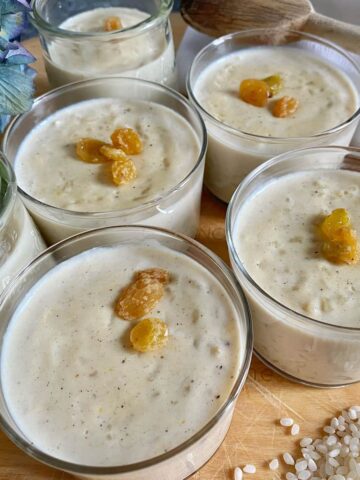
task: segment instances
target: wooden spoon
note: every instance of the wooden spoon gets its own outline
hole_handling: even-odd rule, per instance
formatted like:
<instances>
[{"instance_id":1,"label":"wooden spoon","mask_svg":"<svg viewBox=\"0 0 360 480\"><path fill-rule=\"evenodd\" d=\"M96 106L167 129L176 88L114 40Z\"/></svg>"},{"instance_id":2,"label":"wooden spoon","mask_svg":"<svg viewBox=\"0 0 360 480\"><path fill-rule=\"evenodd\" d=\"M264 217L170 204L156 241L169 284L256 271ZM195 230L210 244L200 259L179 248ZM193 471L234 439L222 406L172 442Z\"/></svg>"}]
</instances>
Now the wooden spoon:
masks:
<instances>
[{"instance_id":1,"label":"wooden spoon","mask_svg":"<svg viewBox=\"0 0 360 480\"><path fill-rule=\"evenodd\" d=\"M231 32L257 28L271 28L300 30L326 38L355 53L360 54L360 26L350 24L332 19L323 15L317 14L309 0L182 0L181 11L184 20L197 30L212 36L221 36ZM360 18L360 1L358 14Z\"/></svg>"}]
</instances>

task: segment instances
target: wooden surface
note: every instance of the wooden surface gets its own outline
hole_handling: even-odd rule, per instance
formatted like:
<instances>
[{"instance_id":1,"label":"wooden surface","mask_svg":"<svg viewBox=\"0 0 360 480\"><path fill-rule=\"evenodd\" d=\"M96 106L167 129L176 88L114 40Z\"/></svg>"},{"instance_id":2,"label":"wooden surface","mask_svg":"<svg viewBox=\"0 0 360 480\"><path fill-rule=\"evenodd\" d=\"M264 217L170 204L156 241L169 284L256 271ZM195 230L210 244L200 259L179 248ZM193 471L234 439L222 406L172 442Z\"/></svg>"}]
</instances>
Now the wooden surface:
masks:
<instances>
[{"instance_id":1,"label":"wooden surface","mask_svg":"<svg viewBox=\"0 0 360 480\"><path fill-rule=\"evenodd\" d=\"M270 471L267 465L268 461L286 451L297 455L296 438L290 436L287 430L279 425L279 418L283 416L291 416L301 427L300 435L308 435L314 438L319 434L324 422L340 410L354 404L359 404L360 384L340 389L319 390L292 383L274 373L254 358L251 367L250 373L244 388L239 397L231 427L224 442L214 457L198 472L193 475L191 480L233 480L233 468L249 463L254 463L258 469L256 475L246 475L249 480L271 480L285 477ZM15 446L4 434L0 432L0 480L69 480L73 477L65 473L54 470L33 460ZM224 222L226 206L205 190L202 201L201 223L197 239L228 262L227 250L225 241ZM177 15L173 21L177 45L183 33L185 26ZM40 73L38 79L39 92L48 88L41 60L37 66ZM41 56L37 39L28 41L27 45L37 57ZM282 464L279 473L287 471Z\"/></svg>"}]
</instances>

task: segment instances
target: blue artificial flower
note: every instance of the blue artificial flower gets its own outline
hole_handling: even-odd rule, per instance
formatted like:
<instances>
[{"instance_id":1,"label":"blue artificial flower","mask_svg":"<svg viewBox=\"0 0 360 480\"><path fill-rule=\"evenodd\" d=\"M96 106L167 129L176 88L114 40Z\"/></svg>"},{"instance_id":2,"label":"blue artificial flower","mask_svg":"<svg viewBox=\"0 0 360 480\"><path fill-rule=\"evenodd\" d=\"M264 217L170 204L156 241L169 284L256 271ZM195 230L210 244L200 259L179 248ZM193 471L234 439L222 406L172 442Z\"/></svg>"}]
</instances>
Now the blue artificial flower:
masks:
<instances>
[{"instance_id":1,"label":"blue artificial flower","mask_svg":"<svg viewBox=\"0 0 360 480\"><path fill-rule=\"evenodd\" d=\"M13 40L18 37L22 30L25 22L25 13L31 9L25 0L1 0L0 7L0 40L1 42Z\"/></svg>"},{"instance_id":2,"label":"blue artificial flower","mask_svg":"<svg viewBox=\"0 0 360 480\"><path fill-rule=\"evenodd\" d=\"M25 0L0 0L0 106L0 131L2 131L8 122L11 115L15 115L21 113L30 109L32 105L32 97L34 92L33 79L36 72L27 65L35 61L35 59L27 50L14 40L20 34L25 22L25 14L29 10L29 6Z\"/></svg>"}]
</instances>

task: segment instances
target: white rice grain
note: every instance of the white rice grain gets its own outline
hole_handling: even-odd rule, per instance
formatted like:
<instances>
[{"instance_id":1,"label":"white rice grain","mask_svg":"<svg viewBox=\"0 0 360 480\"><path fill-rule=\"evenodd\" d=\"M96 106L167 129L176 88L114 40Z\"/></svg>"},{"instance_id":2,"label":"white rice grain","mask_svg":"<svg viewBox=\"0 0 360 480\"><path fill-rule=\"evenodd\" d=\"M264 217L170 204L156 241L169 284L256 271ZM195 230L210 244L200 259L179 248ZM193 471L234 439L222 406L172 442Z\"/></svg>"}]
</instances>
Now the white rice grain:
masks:
<instances>
[{"instance_id":1,"label":"white rice grain","mask_svg":"<svg viewBox=\"0 0 360 480\"><path fill-rule=\"evenodd\" d=\"M300 428L298 424L293 424L292 428L291 429L291 435L294 436L298 435L300 431Z\"/></svg>"},{"instance_id":2,"label":"white rice grain","mask_svg":"<svg viewBox=\"0 0 360 480\"><path fill-rule=\"evenodd\" d=\"M234 471L234 480L242 480L243 478L243 473L240 467L236 467Z\"/></svg>"},{"instance_id":3,"label":"white rice grain","mask_svg":"<svg viewBox=\"0 0 360 480\"><path fill-rule=\"evenodd\" d=\"M290 453L287 452L283 454L283 458L284 462L288 465L294 465L295 463L294 459Z\"/></svg>"},{"instance_id":4,"label":"white rice grain","mask_svg":"<svg viewBox=\"0 0 360 480\"><path fill-rule=\"evenodd\" d=\"M293 425L294 423L293 419L292 418L284 417L280 419L280 424L285 427L289 427Z\"/></svg>"},{"instance_id":5,"label":"white rice grain","mask_svg":"<svg viewBox=\"0 0 360 480\"><path fill-rule=\"evenodd\" d=\"M256 467L252 464L248 464L244 466L243 471L245 473L251 474L256 473Z\"/></svg>"},{"instance_id":6,"label":"white rice grain","mask_svg":"<svg viewBox=\"0 0 360 480\"><path fill-rule=\"evenodd\" d=\"M312 475L310 471L308 470L304 470L298 473L298 480L308 480L311 476Z\"/></svg>"},{"instance_id":7,"label":"white rice grain","mask_svg":"<svg viewBox=\"0 0 360 480\"><path fill-rule=\"evenodd\" d=\"M304 437L300 442L300 446L302 447L306 447L310 445L311 445L311 444L313 440L309 437Z\"/></svg>"},{"instance_id":8,"label":"white rice grain","mask_svg":"<svg viewBox=\"0 0 360 480\"><path fill-rule=\"evenodd\" d=\"M269 464L270 471L271 470L277 470L279 467L279 462L277 458L273 458Z\"/></svg>"}]
</instances>

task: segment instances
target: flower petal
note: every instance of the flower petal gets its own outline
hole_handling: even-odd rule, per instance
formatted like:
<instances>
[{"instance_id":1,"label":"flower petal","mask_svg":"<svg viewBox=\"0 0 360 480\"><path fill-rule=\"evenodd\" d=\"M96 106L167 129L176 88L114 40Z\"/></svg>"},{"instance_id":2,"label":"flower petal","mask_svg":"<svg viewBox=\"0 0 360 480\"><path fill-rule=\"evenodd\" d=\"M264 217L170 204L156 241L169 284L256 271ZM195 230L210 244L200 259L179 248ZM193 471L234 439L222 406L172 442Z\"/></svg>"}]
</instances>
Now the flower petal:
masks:
<instances>
[{"instance_id":1,"label":"flower petal","mask_svg":"<svg viewBox=\"0 0 360 480\"><path fill-rule=\"evenodd\" d=\"M21 45L19 43L15 42L11 45L16 48L11 48L7 51L6 55L5 60L7 64L27 64L35 62L35 57L27 50ZM0 62L1 60L1 51L0 53Z\"/></svg>"},{"instance_id":2,"label":"flower petal","mask_svg":"<svg viewBox=\"0 0 360 480\"><path fill-rule=\"evenodd\" d=\"M31 10L31 8L28 3L24 0L1 0L0 11L0 15L4 15L6 14L27 11Z\"/></svg>"},{"instance_id":3,"label":"flower petal","mask_svg":"<svg viewBox=\"0 0 360 480\"><path fill-rule=\"evenodd\" d=\"M22 66L12 65L0 64L0 113L14 115L21 113L30 109L32 105L32 97L34 89L32 75L28 75L26 69L20 67Z\"/></svg>"},{"instance_id":4,"label":"flower petal","mask_svg":"<svg viewBox=\"0 0 360 480\"><path fill-rule=\"evenodd\" d=\"M17 37L21 33L25 20L24 14L20 12L12 14L1 15L0 34L1 37L7 40L12 40Z\"/></svg>"}]
</instances>

